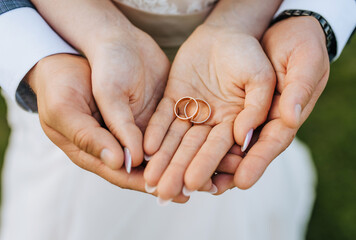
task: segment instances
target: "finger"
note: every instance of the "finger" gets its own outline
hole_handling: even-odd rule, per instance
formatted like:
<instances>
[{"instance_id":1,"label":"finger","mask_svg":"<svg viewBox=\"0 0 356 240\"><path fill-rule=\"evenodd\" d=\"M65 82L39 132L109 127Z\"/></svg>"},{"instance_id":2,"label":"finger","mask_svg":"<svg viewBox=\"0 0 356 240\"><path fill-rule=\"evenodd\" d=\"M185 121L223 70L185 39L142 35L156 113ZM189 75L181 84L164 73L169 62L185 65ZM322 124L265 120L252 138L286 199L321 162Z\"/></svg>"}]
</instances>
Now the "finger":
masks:
<instances>
[{"instance_id":1,"label":"finger","mask_svg":"<svg viewBox=\"0 0 356 240\"><path fill-rule=\"evenodd\" d=\"M141 131L135 123L134 117L131 108L129 104L129 99L121 92L117 90L116 95L109 95L111 94L103 95L96 95L95 98L98 106L106 125L110 131L119 141L124 148L125 152L125 164L127 172L130 173L132 166L135 167L141 164L143 160L143 135Z\"/></svg>"},{"instance_id":2,"label":"finger","mask_svg":"<svg viewBox=\"0 0 356 240\"><path fill-rule=\"evenodd\" d=\"M170 162L179 145L185 134L192 125L187 121L183 121L177 118L172 124L169 129L158 152L155 153L150 160L147 165L144 173L144 177L148 186L151 187L157 186L160 178Z\"/></svg>"},{"instance_id":3,"label":"finger","mask_svg":"<svg viewBox=\"0 0 356 240\"><path fill-rule=\"evenodd\" d=\"M215 186L217 187L217 190L215 194L213 195L220 195L222 194L226 191L235 187L234 179L234 175L229 174L219 173L212 177L212 181Z\"/></svg>"},{"instance_id":4,"label":"finger","mask_svg":"<svg viewBox=\"0 0 356 240\"><path fill-rule=\"evenodd\" d=\"M243 158L241 156L233 154L228 153L222 160L216 170L217 172L222 173L234 174Z\"/></svg>"},{"instance_id":5,"label":"finger","mask_svg":"<svg viewBox=\"0 0 356 240\"><path fill-rule=\"evenodd\" d=\"M164 172L158 183L158 192L160 197L164 199L170 199L176 196L182 192L183 185L184 181L184 174L186 170L190 163L197 153L205 141L212 127L205 125L192 126L184 136L183 139L178 148L167 168Z\"/></svg>"},{"instance_id":6,"label":"finger","mask_svg":"<svg viewBox=\"0 0 356 240\"><path fill-rule=\"evenodd\" d=\"M302 123L302 112L316 93L316 87L320 81L324 82L323 90L326 84L329 73L328 68L323 70L325 67L318 61L316 57L311 58L306 55L305 57L295 58L289 65L293 64L293 67L290 67L287 72L284 79L278 79L278 81L284 81L285 82L280 101L280 111L282 119L285 121L286 125L292 128L299 128ZM326 66L330 66L328 62Z\"/></svg>"},{"instance_id":7,"label":"finger","mask_svg":"<svg viewBox=\"0 0 356 240\"><path fill-rule=\"evenodd\" d=\"M244 154L241 150L241 147L239 145L235 144L230 148L229 153L241 156L244 156Z\"/></svg>"},{"instance_id":8,"label":"finger","mask_svg":"<svg viewBox=\"0 0 356 240\"><path fill-rule=\"evenodd\" d=\"M270 121L276 119L281 118L279 108L280 96L281 95L278 94L274 95L270 110L267 121Z\"/></svg>"},{"instance_id":9,"label":"finger","mask_svg":"<svg viewBox=\"0 0 356 240\"><path fill-rule=\"evenodd\" d=\"M98 122L94 117L71 106L58 106L51 112L50 110L45 114L50 117L42 122L42 126L46 125L60 133L81 150L103 161L108 166L113 169L117 169L121 167L124 159L122 148L113 135L108 131L100 126Z\"/></svg>"},{"instance_id":10,"label":"finger","mask_svg":"<svg viewBox=\"0 0 356 240\"><path fill-rule=\"evenodd\" d=\"M130 174L124 169L114 170L109 168L99 159L93 156L88 154L80 149L75 145L70 142L66 137L59 133L55 130L49 127L44 125L44 130L48 136L55 144L61 148L64 152L75 164L84 169L91 172L95 173L109 182L123 189L128 189L142 192L146 192L145 189L145 182L143 176L144 169L142 167L134 168ZM171 200L177 203L183 203L188 202L189 198L181 194ZM153 195L157 197L157 193L149 193Z\"/></svg>"},{"instance_id":11,"label":"finger","mask_svg":"<svg viewBox=\"0 0 356 240\"><path fill-rule=\"evenodd\" d=\"M236 186L242 189L246 189L252 187L262 175L265 170L271 162L275 158L288 147L294 138L297 131L297 129L293 129L286 126L281 119L277 119L270 122L264 126L260 134L258 141L254 144L245 157L241 162L236 171L234 180Z\"/></svg>"},{"instance_id":12,"label":"finger","mask_svg":"<svg viewBox=\"0 0 356 240\"><path fill-rule=\"evenodd\" d=\"M269 111L275 88L276 80L275 74L271 65L271 70L263 74L257 76L251 80L251 83L246 84L246 94L244 108L237 116L234 125L234 135L236 143L240 145L243 152L246 150L249 144L254 130L263 123L265 122Z\"/></svg>"},{"instance_id":13,"label":"finger","mask_svg":"<svg viewBox=\"0 0 356 240\"><path fill-rule=\"evenodd\" d=\"M234 142L233 139L233 134L232 132L233 124L229 122L230 123L222 123L214 127L209 134L206 141L192 161L185 173L184 180L186 187L191 190L196 190L201 188L208 180L212 176L221 160L226 154L232 146Z\"/></svg>"},{"instance_id":14,"label":"finger","mask_svg":"<svg viewBox=\"0 0 356 240\"><path fill-rule=\"evenodd\" d=\"M155 113L152 116L149 122L145 133L144 140L144 150L147 155L151 156L158 151L165 136L172 122L174 121L175 117L173 110L174 106L174 101L169 98L164 97L161 101L158 106Z\"/></svg>"}]
</instances>

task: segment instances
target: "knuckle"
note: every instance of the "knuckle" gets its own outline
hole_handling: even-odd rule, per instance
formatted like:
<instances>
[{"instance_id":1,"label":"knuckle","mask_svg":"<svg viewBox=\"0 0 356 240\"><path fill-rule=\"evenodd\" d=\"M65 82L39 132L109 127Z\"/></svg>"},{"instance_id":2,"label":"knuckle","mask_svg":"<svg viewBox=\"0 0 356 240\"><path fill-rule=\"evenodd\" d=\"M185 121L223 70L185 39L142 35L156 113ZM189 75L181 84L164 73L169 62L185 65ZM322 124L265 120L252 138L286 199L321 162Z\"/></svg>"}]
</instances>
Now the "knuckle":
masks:
<instances>
[{"instance_id":1,"label":"knuckle","mask_svg":"<svg viewBox=\"0 0 356 240\"><path fill-rule=\"evenodd\" d=\"M309 82L303 82L303 83L299 85L299 89L300 87L304 93L306 97L310 98L313 94L314 90L314 88L313 84L308 81Z\"/></svg>"},{"instance_id":2,"label":"knuckle","mask_svg":"<svg viewBox=\"0 0 356 240\"><path fill-rule=\"evenodd\" d=\"M214 136L207 140L213 141L211 142L215 144L213 145L220 146L226 146L231 145L231 141L225 136L218 135L214 135Z\"/></svg>"},{"instance_id":3,"label":"knuckle","mask_svg":"<svg viewBox=\"0 0 356 240\"><path fill-rule=\"evenodd\" d=\"M90 135L89 131L86 130L88 129L83 128L76 131L73 138L73 143L77 146L83 151L87 153L91 153L93 151L93 147L91 143Z\"/></svg>"}]
</instances>

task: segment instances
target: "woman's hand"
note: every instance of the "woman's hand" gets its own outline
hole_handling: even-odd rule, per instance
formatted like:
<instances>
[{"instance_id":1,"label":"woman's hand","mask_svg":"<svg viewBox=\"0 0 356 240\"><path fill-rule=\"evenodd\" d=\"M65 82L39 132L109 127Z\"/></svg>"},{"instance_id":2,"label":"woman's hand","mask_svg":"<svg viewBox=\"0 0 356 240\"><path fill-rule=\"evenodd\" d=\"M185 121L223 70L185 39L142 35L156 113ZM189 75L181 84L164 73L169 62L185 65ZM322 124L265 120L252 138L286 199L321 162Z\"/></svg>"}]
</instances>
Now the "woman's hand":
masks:
<instances>
[{"instance_id":1,"label":"woman's hand","mask_svg":"<svg viewBox=\"0 0 356 240\"><path fill-rule=\"evenodd\" d=\"M119 141L122 146L125 147L125 163L127 171L130 172L131 164L135 167L141 164L144 156L143 151L143 133L159 101L162 97L167 78L170 65L168 59L154 41L146 34L137 29L124 37L120 37L117 39L112 39L108 42L103 42L98 45L94 54L88 56L92 70L92 89L95 100L106 125L110 131ZM118 169L122 163L122 158L117 158L117 162L111 168Z\"/></svg>"},{"instance_id":2,"label":"woman's hand","mask_svg":"<svg viewBox=\"0 0 356 240\"><path fill-rule=\"evenodd\" d=\"M144 175L146 181L149 186L157 186L158 195L165 200L173 198L181 193L184 183L186 192L202 189L208 190L214 188L211 179L221 160L228 152L234 143L234 135L238 144L242 146L250 129L255 129L266 120L275 87L275 76L272 66L263 51L257 39L251 36L228 29L222 29L212 26L200 26L180 49L173 64L164 96L157 109L150 121L145 134L144 147L146 154L153 155L147 166ZM173 110L175 102L183 96L189 96L206 100L211 105L212 113L210 118L204 125L193 125L189 122L175 118Z\"/></svg>"},{"instance_id":3,"label":"woman's hand","mask_svg":"<svg viewBox=\"0 0 356 240\"><path fill-rule=\"evenodd\" d=\"M43 1L35 0L34 2L41 13L56 31L70 43L85 54L89 61L92 71L92 89L95 101L106 125L111 133L115 136L124 150L120 152L105 151L108 165L113 169L120 169L125 159L126 171L131 172L131 166L139 166L143 159L143 133L148 121L162 96L169 72L170 64L167 58L155 42L145 33L133 26L121 13L110 0L96 1L77 0Z\"/></svg>"}]
</instances>

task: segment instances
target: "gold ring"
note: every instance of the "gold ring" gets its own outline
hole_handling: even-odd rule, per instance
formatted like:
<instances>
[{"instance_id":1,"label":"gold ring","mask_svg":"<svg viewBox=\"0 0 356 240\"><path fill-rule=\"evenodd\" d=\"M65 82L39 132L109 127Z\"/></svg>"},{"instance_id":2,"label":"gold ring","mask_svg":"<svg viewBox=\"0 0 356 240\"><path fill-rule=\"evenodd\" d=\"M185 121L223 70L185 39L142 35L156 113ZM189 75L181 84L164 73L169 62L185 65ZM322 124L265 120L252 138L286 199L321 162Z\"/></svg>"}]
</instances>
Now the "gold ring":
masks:
<instances>
[{"instance_id":1,"label":"gold ring","mask_svg":"<svg viewBox=\"0 0 356 240\"><path fill-rule=\"evenodd\" d=\"M202 99L198 98L194 99L198 102L202 102L202 103L206 104L207 108L208 106L209 111L208 116L202 121L194 121L194 119L196 116L196 115L191 118L189 118L190 122L196 124L202 124L209 120L210 116L211 118L211 114L212 112L211 107L208 103L208 102ZM184 113L187 118L187 107L190 103L190 101L187 103L186 104L184 108Z\"/></svg>"},{"instance_id":2,"label":"gold ring","mask_svg":"<svg viewBox=\"0 0 356 240\"><path fill-rule=\"evenodd\" d=\"M198 113L199 109L199 105L196 99L195 98L186 96L179 99L175 104L174 108L174 112L177 118L181 119L182 120L190 120L195 117ZM183 101L185 100L189 100L188 101L187 105L188 104L193 100L195 102L196 106L195 112L190 116L187 116L186 112L186 108L183 110L185 111L184 114L185 118L180 116L179 117L178 104Z\"/></svg>"}]
</instances>

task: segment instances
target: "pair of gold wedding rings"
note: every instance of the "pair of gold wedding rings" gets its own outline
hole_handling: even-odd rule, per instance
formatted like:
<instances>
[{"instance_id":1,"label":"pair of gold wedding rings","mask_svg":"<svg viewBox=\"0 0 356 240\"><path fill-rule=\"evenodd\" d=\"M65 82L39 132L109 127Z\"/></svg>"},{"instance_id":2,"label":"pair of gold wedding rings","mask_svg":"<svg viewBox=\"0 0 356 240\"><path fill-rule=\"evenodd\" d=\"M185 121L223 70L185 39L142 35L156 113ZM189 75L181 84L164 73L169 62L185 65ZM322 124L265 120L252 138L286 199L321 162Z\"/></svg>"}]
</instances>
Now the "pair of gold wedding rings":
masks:
<instances>
[{"instance_id":1,"label":"pair of gold wedding rings","mask_svg":"<svg viewBox=\"0 0 356 240\"><path fill-rule=\"evenodd\" d=\"M174 110L176 117L182 120L187 120L195 124L202 124L208 121L211 116L211 111L212 113L211 106L204 100L199 98L195 98L187 96L181 98L175 103ZM207 115L204 119L200 120L201 117L199 103L201 103L207 106L208 111L206 115ZM195 108L192 114L188 115L187 110L190 104L191 104L193 103L195 104ZM183 110L183 116L180 115L179 106L185 103Z\"/></svg>"}]
</instances>

